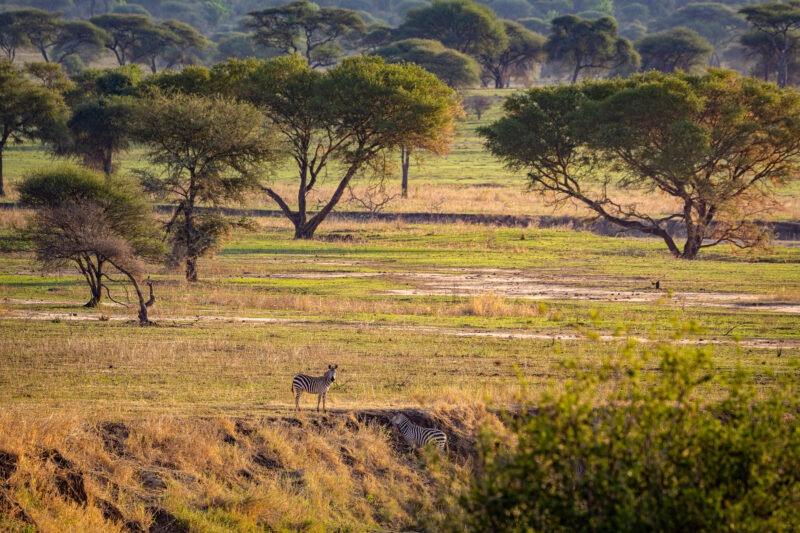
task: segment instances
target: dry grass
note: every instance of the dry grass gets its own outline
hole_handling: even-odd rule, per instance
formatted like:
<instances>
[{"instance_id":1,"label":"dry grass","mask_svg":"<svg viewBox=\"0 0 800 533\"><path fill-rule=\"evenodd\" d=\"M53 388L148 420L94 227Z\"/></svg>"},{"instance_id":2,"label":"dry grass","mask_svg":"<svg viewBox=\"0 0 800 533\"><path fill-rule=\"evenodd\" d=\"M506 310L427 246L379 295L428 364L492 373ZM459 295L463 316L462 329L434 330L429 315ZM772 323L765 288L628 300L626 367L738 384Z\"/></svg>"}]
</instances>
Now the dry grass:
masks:
<instances>
[{"instance_id":1,"label":"dry grass","mask_svg":"<svg viewBox=\"0 0 800 533\"><path fill-rule=\"evenodd\" d=\"M439 510L434 506L437 483L388 427L389 412L277 419L216 417L205 419L164 416L116 421L99 419L87 424L83 413L33 417L19 410L0 410L0 504L4 517L0 523L4 529L22 531L27 523L44 532L70 530L92 532L122 531L174 522L172 530L217 531L309 530L326 531L341 529L353 531L417 529L432 524ZM460 444L451 454L454 469L465 469L478 426L494 417L481 406L451 410L438 407L432 418Z\"/></svg>"},{"instance_id":2,"label":"dry grass","mask_svg":"<svg viewBox=\"0 0 800 533\"><path fill-rule=\"evenodd\" d=\"M412 213L460 213L528 216L545 215L565 215L581 217L591 216L591 212L583 205L571 202L554 205L550 196L529 192L523 176L493 184L470 184L438 183L425 175L410 181L408 198L395 197L383 210L389 212ZM675 199L656 193L627 191L623 194L628 202L637 204L644 211L657 214L678 208ZM328 183L319 186L309 199L309 206L319 206L330 197L336 185ZM296 197L295 185L278 181L273 187L287 200ZM271 209L277 208L260 197L253 197L247 206ZM399 195L399 180L388 183L387 195ZM358 205L345 202L339 205L338 210L361 210ZM354 190L358 196L366 185L356 182ZM786 212L792 212L788 206ZM800 213L799 209L793 213Z\"/></svg>"},{"instance_id":3,"label":"dry grass","mask_svg":"<svg viewBox=\"0 0 800 533\"><path fill-rule=\"evenodd\" d=\"M426 299L403 300L384 298L333 297L317 295L277 294L266 290L257 291L245 286L239 288L210 286L201 292L187 290L183 283L165 284L157 285L159 299L165 303L159 306L159 311L165 315L189 318L194 316L199 308L208 307L221 316L242 316L242 312L251 315L293 315L325 317L351 317L355 315L383 315L433 317L454 317L467 316L493 318L527 318L541 316L544 311L536 302L520 302L492 293L460 298L455 303L451 301L433 301ZM103 309L103 313L124 312L120 307Z\"/></svg>"},{"instance_id":4,"label":"dry grass","mask_svg":"<svg viewBox=\"0 0 800 533\"><path fill-rule=\"evenodd\" d=\"M27 225L27 221L32 214L32 210L22 209L2 209L0 212L0 232L7 232L23 228Z\"/></svg>"}]
</instances>

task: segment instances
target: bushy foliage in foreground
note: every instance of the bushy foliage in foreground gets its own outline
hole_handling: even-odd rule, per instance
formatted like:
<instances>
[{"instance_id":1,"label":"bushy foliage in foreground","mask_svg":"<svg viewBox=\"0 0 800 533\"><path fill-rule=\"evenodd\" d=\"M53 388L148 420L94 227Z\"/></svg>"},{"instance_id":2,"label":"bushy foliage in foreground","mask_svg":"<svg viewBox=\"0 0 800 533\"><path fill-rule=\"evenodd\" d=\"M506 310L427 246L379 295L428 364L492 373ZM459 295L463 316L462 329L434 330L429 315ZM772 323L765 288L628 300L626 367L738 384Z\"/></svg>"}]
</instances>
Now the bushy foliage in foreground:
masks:
<instances>
[{"instance_id":1,"label":"bushy foliage in foreground","mask_svg":"<svg viewBox=\"0 0 800 533\"><path fill-rule=\"evenodd\" d=\"M651 349L629 345L620 360L606 365L602 370L567 384L564 392L509 422L514 439L501 441L495 434L484 434L480 446L479 472L463 499L468 521L475 531L583 530L618 531L696 531L705 530L770 531L796 530L800 525L800 428L798 424L797 365L790 376L773 376L779 384L761 392L752 377L740 373L724 380L715 370L707 347L667 345ZM702 393L713 388L724 390L717 401L704 401Z\"/></svg>"}]
</instances>

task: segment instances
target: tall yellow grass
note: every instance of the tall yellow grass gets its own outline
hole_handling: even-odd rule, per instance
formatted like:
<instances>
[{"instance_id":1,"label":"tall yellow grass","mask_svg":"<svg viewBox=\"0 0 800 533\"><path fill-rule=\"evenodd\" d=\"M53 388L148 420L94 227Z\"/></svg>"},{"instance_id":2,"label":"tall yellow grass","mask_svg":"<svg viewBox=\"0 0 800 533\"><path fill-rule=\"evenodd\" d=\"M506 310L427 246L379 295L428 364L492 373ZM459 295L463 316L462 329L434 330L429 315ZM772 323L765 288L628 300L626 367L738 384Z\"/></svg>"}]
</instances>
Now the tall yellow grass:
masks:
<instances>
[{"instance_id":1,"label":"tall yellow grass","mask_svg":"<svg viewBox=\"0 0 800 533\"><path fill-rule=\"evenodd\" d=\"M18 410L0 410L0 507L3 511L0 529L21 531L31 525L41 532L81 531L86 532L122 531L137 527L145 530L167 519L191 531L336 530L360 531L417 529L432 526L439 511L435 496L439 489L435 476L390 428L388 412L355 413L326 416L304 415L299 418L185 418L161 416L124 420L88 419L81 412L35 416ZM465 473L476 432L484 422L495 419L480 404L454 410L439 406L430 418L452 435L453 445L448 468Z\"/></svg>"}]
</instances>

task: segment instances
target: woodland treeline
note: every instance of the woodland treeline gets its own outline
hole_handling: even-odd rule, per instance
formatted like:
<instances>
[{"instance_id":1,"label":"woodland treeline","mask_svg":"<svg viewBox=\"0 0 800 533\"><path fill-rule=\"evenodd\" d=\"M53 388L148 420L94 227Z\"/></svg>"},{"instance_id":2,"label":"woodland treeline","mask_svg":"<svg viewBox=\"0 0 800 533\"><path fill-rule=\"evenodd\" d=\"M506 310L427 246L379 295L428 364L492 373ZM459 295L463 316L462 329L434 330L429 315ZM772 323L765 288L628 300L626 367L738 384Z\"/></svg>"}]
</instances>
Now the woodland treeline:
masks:
<instances>
[{"instance_id":1,"label":"woodland treeline","mask_svg":"<svg viewBox=\"0 0 800 533\"><path fill-rule=\"evenodd\" d=\"M269 58L290 53L303 54L313 68L329 67L349 55L377 53L391 61L410 61L422 65L452 86L486 86L503 87L623 75L646 70L697 72L707 66L728 68L786 86L800 83L797 66L800 5L797 1L760 3L726 0L719 2L691 2L683 0L495 0L491 1L449 0L390 2L386 0L299 1L241 0L18 0L0 5L0 51L12 62L22 50L47 62L56 62L74 74L105 59L121 65L138 62L153 72L195 64L209 65L231 58Z\"/></svg>"}]
</instances>

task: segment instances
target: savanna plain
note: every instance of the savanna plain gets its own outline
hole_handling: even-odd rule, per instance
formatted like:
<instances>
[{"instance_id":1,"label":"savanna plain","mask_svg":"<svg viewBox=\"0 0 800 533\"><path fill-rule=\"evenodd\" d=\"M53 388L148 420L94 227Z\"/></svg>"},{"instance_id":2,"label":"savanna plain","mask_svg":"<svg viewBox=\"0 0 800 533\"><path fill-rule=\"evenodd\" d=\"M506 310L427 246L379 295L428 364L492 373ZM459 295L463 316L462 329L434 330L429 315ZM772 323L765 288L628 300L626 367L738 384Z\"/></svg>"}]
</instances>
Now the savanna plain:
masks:
<instances>
[{"instance_id":1,"label":"savanna plain","mask_svg":"<svg viewBox=\"0 0 800 533\"><path fill-rule=\"evenodd\" d=\"M291 225L279 216L254 216L250 231L237 231L215 255L200 260L198 283L185 283L180 272L153 266L150 275L157 300L151 311L152 327L138 327L134 309L105 300L97 309L82 307L88 297L85 283L75 271L41 272L20 232L28 212L3 208L0 219L0 531L98 531L437 530L446 519L472 470L480 428L502 426L503 414L558 393L579 374L593 371L626 350L645 352L663 344L697 347L709 353L714 371L726 375L745 370L758 390L766 391L782 378L797 380L800 357L800 250L795 241L780 241L756 255L722 246L704 250L699 261L675 260L658 240L597 234L567 225L557 227L477 225L461 221L438 224L334 217L324 223L314 241L294 241ZM453 153L414 164L408 199L392 198L386 212L587 216L576 206L555 207L525 190L524 177L509 173L482 151L474 130L477 120L461 122ZM446 432L450 444L444 457L411 451L388 421L398 412ZM337 379L327 396L327 413L315 412L316 398L305 394L296 414L290 381L297 372L320 376L330 363L338 365ZM5 166L11 191L27 170L53 163L36 145L9 148ZM800 187L796 182L783 192L771 221L800 220ZM238 207L272 209L265 197L254 195ZM142 164L136 149L126 156L123 172ZM665 200L642 192L637 201L657 206ZM711 400L721 393L714 386L700 387L700 395ZM276 186L291 190L291 181L277 173ZM367 212L355 200L339 209ZM353 192L362 199L370 194L363 182ZM658 371L655 358L644 366Z\"/></svg>"}]
</instances>

